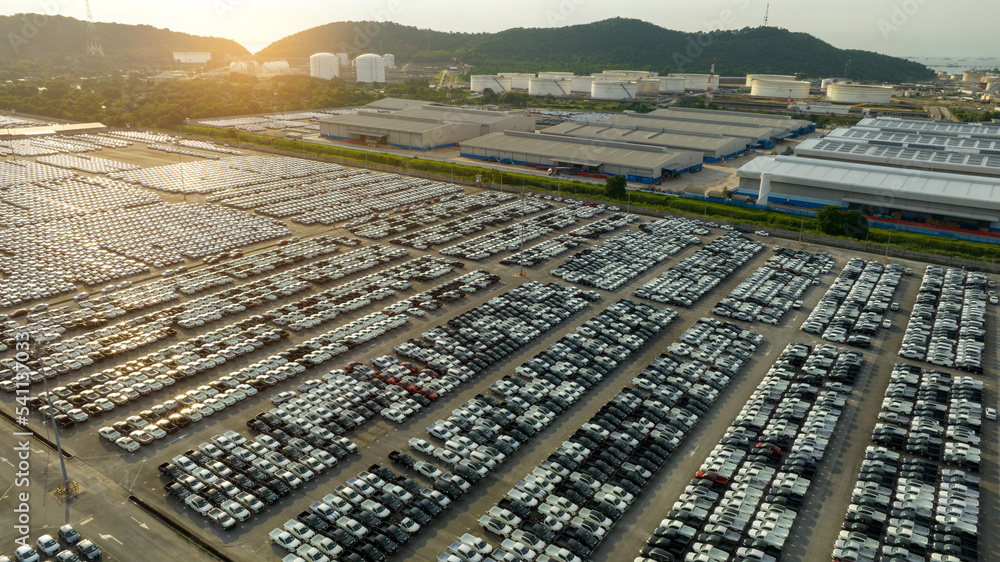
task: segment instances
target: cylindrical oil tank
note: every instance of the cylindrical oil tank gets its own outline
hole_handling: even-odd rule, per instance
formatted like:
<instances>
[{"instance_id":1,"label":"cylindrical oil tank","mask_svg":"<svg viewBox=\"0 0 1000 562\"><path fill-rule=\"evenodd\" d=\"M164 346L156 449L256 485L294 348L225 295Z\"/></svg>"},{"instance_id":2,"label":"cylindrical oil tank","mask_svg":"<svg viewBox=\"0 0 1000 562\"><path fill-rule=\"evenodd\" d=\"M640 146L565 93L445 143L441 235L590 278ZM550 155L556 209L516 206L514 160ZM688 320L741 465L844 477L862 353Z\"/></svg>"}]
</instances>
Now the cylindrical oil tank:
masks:
<instances>
[{"instance_id":1,"label":"cylindrical oil tank","mask_svg":"<svg viewBox=\"0 0 1000 562\"><path fill-rule=\"evenodd\" d=\"M231 63L230 68L230 72L248 75L255 75L260 73L260 64L256 61L240 61Z\"/></svg>"},{"instance_id":2,"label":"cylindrical oil tank","mask_svg":"<svg viewBox=\"0 0 1000 562\"><path fill-rule=\"evenodd\" d=\"M339 76L340 60L338 56L330 53L318 53L310 56L310 76L320 78L326 80Z\"/></svg>"},{"instance_id":3,"label":"cylindrical oil tank","mask_svg":"<svg viewBox=\"0 0 1000 562\"><path fill-rule=\"evenodd\" d=\"M529 79L528 90L529 95L546 96L544 95L563 96L567 96L571 94L571 79L567 79L539 77Z\"/></svg>"},{"instance_id":4,"label":"cylindrical oil tank","mask_svg":"<svg viewBox=\"0 0 1000 562\"><path fill-rule=\"evenodd\" d=\"M636 96L636 82L620 82L616 80L594 80L591 91L591 97L598 99L634 99Z\"/></svg>"},{"instance_id":5,"label":"cylindrical oil tank","mask_svg":"<svg viewBox=\"0 0 1000 562\"><path fill-rule=\"evenodd\" d=\"M672 76L661 76L659 79L659 87L661 93L684 93L686 81L683 77Z\"/></svg>"},{"instance_id":6,"label":"cylindrical oil tank","mask_svg":"<svg viewBox=\"0 0 1000 562\"><path fill-rule=\"evenodd\" d=\"M591 91L592 84L595 79L591 76L574 76L571 81L571 91L575 93L583 93L589 95Z\"/></svg>"},{"instance_id":7,"label":"cylindrical oil tank","mask_svg":"<svg viewBox=\"0 0 1000 562\"><path fill-rule=\"evenodd\" d=\"M289 72L290 66L287 61L275 61L273 62L268 62L263 64L262 71L265 74L285 74Z\"/></svg>"},{"instance_id":8,"label":"cylindrical oil tank","mask_svg":"<svg viewBox=\"0 0 1000 562\"><path fill-rule=\"evenodd\" d=\"M492 90L496 93L508 93L511 89L512 78L508 77L504 77L495 75L472 75L471 80L470 90L481 93L488 88Z\"/></svg>"},{"instance_id":9,"label":"cylindrical oil tank","mask_svg":"<svg viewBox=\"0 0 1000 562\"><path fill-rule=\"evenodd\" d=\"M530 79L535 77L535 74L525 73L501 73L499 76L511 79L511 87L516 90L527 90L529 87L529 83Z\"/></svg>"},{"instance_id":10,"label":"cylindrical oil tank","mask_svg":"<svg viewBox=\"0 0 1000 562\"><path fill-rule=\"evenodd\" d=\"M383 58L385 68L394 68L395 64L394 55L392 54L385 54L381 57Z\"/></svg>"},{"instance_id":11,"label":"cylindrical oil tank","mask_svg":"<svg viewBox=\"0 0 1000 562\"><path fill-rule=\"evenodd\" d=\"M628 70L611 69L602 71L602 75L610 75L621 76L623 80L632 81L636 81L643 78L647 78L651 76L650 71Z\"/></svg>"},{"instance_id":12,"label":"cylindrical oil tank","mask_svg":"<svg viewBox=\"0 0 1000 562\"><path fill-rule=\"evenodd\" d=\"M891 99L891 95L893 90L891 86L880 86L870 85L833 83L827 87L827 97L831 102L844 103L889 103Z\"/></svg>"},{"instance_id":13,"label":"cylindrical oil tank","mask_svg":"<svg viewBox=\"0 0 1000 562\"><path fill-rule=\"evenodd\" d=\"M717 90L719 86L719 76L716 75L710 79L710 75L706 74L688 74L671 74L671 76L681 76L685 78L685 89L692 91L706 91L709 87L710 82L713 90Z\"/></svg>"},{"instance_id":14,"label":"cylindrical oil tank","mask_svg":"<svg viewBox=\"0 0 1000 562\"><path fill-rule=\"evenodd\" d=\"M385 71L384 62L381 56L369 53L361 55L355 59L356 75L356 82L371 83L376 82L385 83Z\"/></svg>"},{"instance_id":15,"label":"cylindrical oil tank","mask_svg":"<svg viewBox=\"0 0 1000 562\"><path fill-rule=\"evenodd\" d=\"M756 78L753 82L750 95L754 97L784 98L801 99L809 97L810 82L806 81L766 79Z\"/></svg>"},{"instance_id":16,"label":"cylindrical oil tank","mask_svg":"<svg viewBox=\"0 0 1000 562\"><path fill-rule=\"evenodd\" d=\"M748 74L746 78L746 87L753 87L753 81L758 79L771 80L795 80L795 76L787 75L758 74L757 74Z\"/></svg>"},{"instance_id":17,"label":"cylindrical oil tank","mask_svg":"<svg viewBox=\"0 0 1000 562\"><path fill-rule=\"evenodd\" d=\"M964 71L962 77L962 81L967 82L979 82L983 76L982 72L968 71Z\"/></svg>"},{"instance_id":18,"label":"cylindrical oil tank","mask_svg":"<svg viewBox=\"0 0 1000 562\"><path fill-rule=\"evenodd\" d=\"M571 72L555 71L542 71L538 73L538 78L547 78L568 79L572 79L575 75Z\"/></svg>"},{"instance_id":19,"label":"cylindrical oil tank","mask_svg":"<svg viewBox=\"0 0 1000 562\"><path fill-rule=\"evenodd\" d=\"M659 87L660 81L656 78L643 78L636 81L636 95L639 97L656 97L659 93Z\"/></svg>"},{"instance_id":20,"label":"cylindrical oil tank","mask_svg":"<svg viewBox=\"0 0 1000 562\"><path fill-rule=\"evenodd\" d=\"M827 79L822 79L821 84L821 89L823 90L827 90L828 86L831 84L835 83L835 80L831 78L825 78Z\"/></svg>"}]
</instances>

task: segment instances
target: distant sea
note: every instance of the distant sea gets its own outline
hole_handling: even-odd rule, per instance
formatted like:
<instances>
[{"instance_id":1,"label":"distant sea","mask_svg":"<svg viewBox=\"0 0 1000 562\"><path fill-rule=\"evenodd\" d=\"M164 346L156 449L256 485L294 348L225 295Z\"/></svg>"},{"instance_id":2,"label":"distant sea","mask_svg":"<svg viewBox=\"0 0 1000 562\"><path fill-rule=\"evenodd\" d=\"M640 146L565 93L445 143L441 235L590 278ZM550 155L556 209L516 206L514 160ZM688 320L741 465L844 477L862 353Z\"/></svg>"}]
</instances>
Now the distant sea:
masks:
<instances>
[{"instance_id":1,"label":"distant sea","mask_svg":"<svg viewBox=\"0 0 1000 562\"><path fill-rule=\"evenodd\" d=\"M956 73L966 70L991 70L995 68L1000 68L1000 57L991 56L989 57L902 57L902 58L923 64L934 70L946 71L952 73Z\"/></svg>"}]
</instances>

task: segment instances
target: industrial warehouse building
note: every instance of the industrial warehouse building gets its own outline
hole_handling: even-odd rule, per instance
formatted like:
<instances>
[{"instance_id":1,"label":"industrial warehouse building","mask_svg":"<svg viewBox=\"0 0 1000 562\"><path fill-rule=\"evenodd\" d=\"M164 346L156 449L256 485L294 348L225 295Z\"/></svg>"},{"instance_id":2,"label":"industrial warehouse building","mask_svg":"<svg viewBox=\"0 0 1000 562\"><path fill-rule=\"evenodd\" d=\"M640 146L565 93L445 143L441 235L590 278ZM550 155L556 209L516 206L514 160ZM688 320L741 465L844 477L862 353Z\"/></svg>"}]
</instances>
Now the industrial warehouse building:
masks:
<instances>
[{"instance_id":1,"label":"industrial warehouse building","mask_svg":"<svg viewBox=\"0 0 1000 562\"><path fill-rule=\"evenodd\" d=\"M332 116L319 122L321 137L360 142L377 146L390 146L407 149L427 150L449 146L477 137L499 131L534 131L535 119L525 114L497 112L430 105L423 103L390 113L363 112Z\"/></svg>"},{"instance_id":2,"label":"industrial warehouse building","mask_svg":"<svg viewBox=\"0 0 1000 562\"><path fill-rule=\"evenodd\" d=\"M966 135L984 138L1000 138L1000 124L994 123L968 123L918 120L884 117L862 119L858 124L859 127L876 128L885 131L892 131L910 133L932 134L953 136Z\"/></svg>"},{"instance_id":3,"label":"industrial warehouse building","mask_svg":"<svg viewBox=\"0 0 1000 562\"><path fill-rule=\"evenodd\" d=\"M666 149L682 151L692 151L701 153L704 162L711 163L746 154L746 145L744 141L737 138L718 135L708 136L669 133L654 127L650 128L624 124L603 123L566 122L540 130L542 134L585 138L616 142L623 142L661 147Z\"/></svg>"},{"instance_id":4,"label":"industrial warehouse building","mask_svg":"<svg viewBox=\"0 0 1000 562\"><path fill-rule=\"evenodd\" d=\"M878 165L783 156L761 156L740 168L737 173L739 179L738 194L756 198L760 202L783 204L817 208L826 205L836 205L846 209L859 209L869 216L924 223L935 226L983 231L987 230L1000 231L1000 178L963 175L931 171L897 168Z\"/></svg>"},{"instance_id":5,"label":"industrial warehouse building","mask_svg":"<svg viewBox=\"0 0 1000 562\"><path fill-rule=\"evenodd\" d=\"M1000 151L993 150L994 155L974 153L967 151L950 151L938 148L892 146L880 143L862 143L828 137L823 139L809 139L799 144L795 149L795 154L802 157L824 159L849 162L858 162L963 174L1000 177Z\"/></svg>"},{"instance_id":6,"label":"industrial warehouse building","mask_svg":"<svg viewBox=\"0 0 1000 562\"><path fill-rule=\"evenodd\" d=\"M713 136L724 136L738 138L743 142L745 148L758 148L769 149L774 147L774 142L781 139L771 137L776 132L773 127L708 123L687 120L669 119L662 115L653 115L655 112L644 114L628 112L605 119L602 123L628 125L656 129L664 132L690 135Z\"/></svg>"},{"instance_id":7,"label":"industrial warehouse building","mask_svg":"<svg viewBox=\"0 0 1000 562\"><path fill-rule=\"evenodd\" d=\"M910 133L866 127L855 126L836 129L827 135L826 139L918 149L926 148L951 152L966 152L980 154L1000 155L1000 138L993 138L977 136L959 136L934 133L915 132Z\"/></svg>"},{"instance_id":8,"label":"industrial warehouse building","mask_svg":"<svg viewBox=\"0 0 1000 562\"><path fill-rule=\"evenodd\" d=\"M661 147L623 142L612 142L550 134L530 133L508 131L491 134L461 143L461 155L470 158L552 168L567 167L589 173L625 176L628 181L649 184L690 171L699 171L702 165L702 155L696 152L674 151Z\"/></svg>"},{"instance_id":9,"label":"industrial warehouse building","mask_svg":"<svg viewBox=\"0 0 1000 562\"><path fill-rule=\"evenodd\" d=\"M692 108L671 108L653 110L647 116L706 123L770 127L775 129L771 136L776 140L808 134L815 131L815 123L808 120L794 119L786 115L758 114L734 111L711 110Z\"/></svg>"}]
</instances>

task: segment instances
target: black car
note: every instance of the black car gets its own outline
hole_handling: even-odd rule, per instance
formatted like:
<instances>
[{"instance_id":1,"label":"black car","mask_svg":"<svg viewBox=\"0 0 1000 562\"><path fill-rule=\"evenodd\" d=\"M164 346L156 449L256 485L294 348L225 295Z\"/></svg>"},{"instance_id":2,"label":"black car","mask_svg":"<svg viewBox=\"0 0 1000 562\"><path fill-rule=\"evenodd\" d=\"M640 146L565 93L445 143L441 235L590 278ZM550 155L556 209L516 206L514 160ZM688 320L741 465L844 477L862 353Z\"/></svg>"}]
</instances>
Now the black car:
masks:
<instances>
[{"instance_id":1,"label":"black car","mask_svg":"<svg viewBox=\"0 0 1000 562\"><path fill-rule=\"evenodd\" d=\"M391 462L398 464L407 468L412 469L416 461L413 457L406 453L394 450L387 455Z\"/></svg>"},{"instance_id":2,"label":"black car","mask_svg":"<svg viewBox=\"0 0 1000 562\"><path fill-rule=\"evenodd\" d=\"M186 498L191 495L191 491L188 488L177 482L172 482L167 484L164 488L166 492L179 501L182 501Z\"/></svg>"},{"instance_id":3,"label":"black car","mask_svg":"<svg viewBox=\"0 0 1000 562\"><path fill-rule=\"evenodd\" d=\"M409 517L422 527L428 525L431 521L431 517L420 508L413 506L403 508L400 512L404 517Z\"/></svg>"},{"instance_id":4,"label":"black car","mask_svg":"<svg viewBox=\"0 0 1000 562\"><path fill-rule=\"evenodd\" d=\"M370 538L371 542L379 549L385 553L390 555L398 551L399 545L384 534L379 533Z\"/></svg>"},{"instance_id":5,"label":"black car","mask_svg":"<svg viewBox=\"0 0 1000 562\"><path fill-rule=\"evenodd\" d=\"M266 487L267 486L280 496L286 496L290 491L290 489L284 482L277 478L269 478L265 483Z\"/></svg>"}]
</instances>

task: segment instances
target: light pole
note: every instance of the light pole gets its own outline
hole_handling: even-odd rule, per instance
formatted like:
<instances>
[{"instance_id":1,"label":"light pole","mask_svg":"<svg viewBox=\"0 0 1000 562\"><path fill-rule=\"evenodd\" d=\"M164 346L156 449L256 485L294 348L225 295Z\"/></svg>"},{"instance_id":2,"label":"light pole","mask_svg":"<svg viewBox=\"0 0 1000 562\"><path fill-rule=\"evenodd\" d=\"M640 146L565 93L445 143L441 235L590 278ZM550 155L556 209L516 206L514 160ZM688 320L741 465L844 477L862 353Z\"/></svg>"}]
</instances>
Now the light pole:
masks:
<instances>
[{"instance_id":1,"label":"light pole","mask_svg":"<svg viewBox=\"0 0 1000 562\"><path fill-rule=\"evenodd\" d=\"M887 242L886 247L885 259L888 259L889 254L889 250L891 241L891 237L893 232L894 231L890 230L890 234Z\"/></svg>"}]
</instances>

